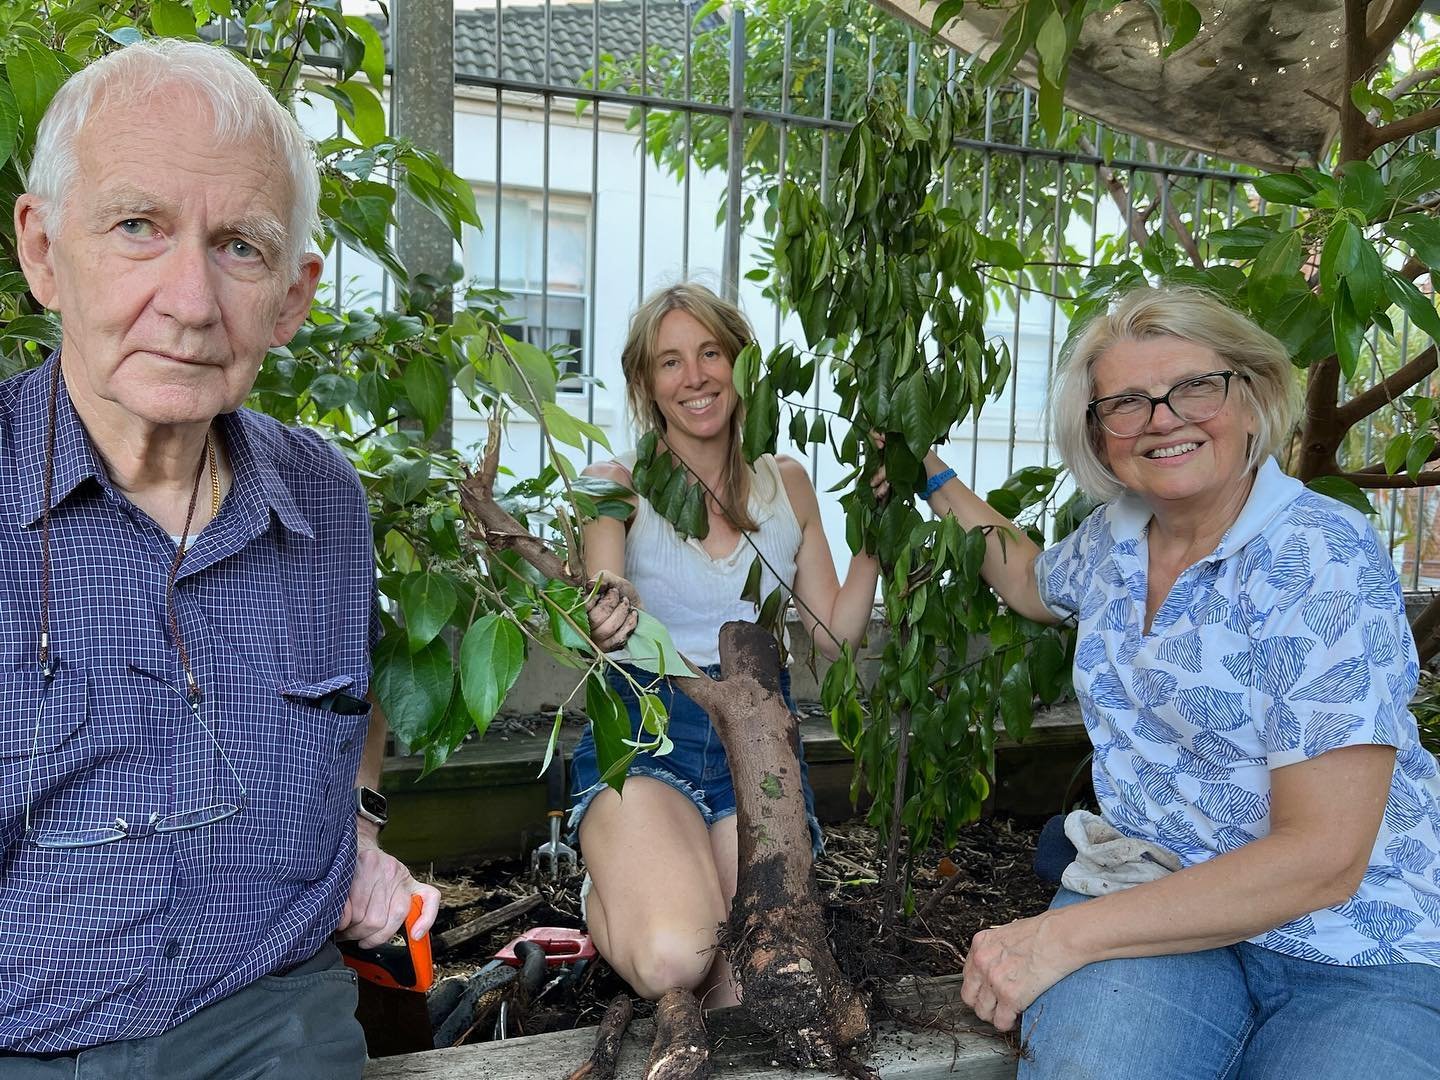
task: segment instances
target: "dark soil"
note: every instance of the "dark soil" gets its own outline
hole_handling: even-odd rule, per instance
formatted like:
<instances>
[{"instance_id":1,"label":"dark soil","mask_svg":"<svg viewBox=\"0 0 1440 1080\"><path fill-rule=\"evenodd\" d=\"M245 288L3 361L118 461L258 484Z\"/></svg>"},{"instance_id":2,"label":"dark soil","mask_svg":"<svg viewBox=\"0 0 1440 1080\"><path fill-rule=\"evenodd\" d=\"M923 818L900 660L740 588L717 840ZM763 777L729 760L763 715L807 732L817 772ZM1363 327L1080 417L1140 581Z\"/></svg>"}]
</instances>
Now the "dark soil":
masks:
<instances>
[{"instance_id":1,"label":"dark soil","mask_svg":"<svg viewBox=\"0 0 1440 1080\"><path fill-rule=\"evenodd\" d=\"M1030 866L1041 823L991 817L966 828L954 850L934 849L916 857L912 869L912 914L887 935L880 924L883 854L875 830L859 822L826 827L826 851L816 864L817 886L831 926L832 944L846 976L866 990L905 975L942 975L960 973L971 938L980 929L1036 914L1047 906L1055 887L1037 880ZM444 897L435 932L442 932L539 891L542 903L512 921L437 958L436 978L471 975L523 931L540 926L583 928L578 900L581 875L575 874L557 882L532 877L528 864L509 861L484 864L466 872L433 879ZM524 1017L509 1020L508 1036L597 1024L613 996L630 989L599 959L568 979L550 981ZM651 1015L653 1004L635 998L636 1015Z\"/></svg>"}]
</instances>

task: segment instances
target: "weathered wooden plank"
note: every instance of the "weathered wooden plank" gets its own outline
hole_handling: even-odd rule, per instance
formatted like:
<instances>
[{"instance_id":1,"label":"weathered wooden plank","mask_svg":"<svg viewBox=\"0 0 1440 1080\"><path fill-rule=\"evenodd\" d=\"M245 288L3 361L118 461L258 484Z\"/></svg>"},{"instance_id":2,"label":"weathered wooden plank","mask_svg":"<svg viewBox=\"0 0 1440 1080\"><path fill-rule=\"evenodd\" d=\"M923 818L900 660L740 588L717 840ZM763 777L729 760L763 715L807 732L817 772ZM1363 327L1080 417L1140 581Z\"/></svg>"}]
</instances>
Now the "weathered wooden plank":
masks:
<instances>
[{"instance_id":1,"label":"weathered wooden plank","mask_svg":"<svg viewBox=\"0 0 1440 1080\"><path fill-rule=\"evenodd\" d=\"M959 983L956 977L930 980L908 980L886 995L886 1003L895 1012L927 1017L911 1031L883 1023L869 1064L888 1080L1014 1080L1017 1059L1011 1042L980 1021L956 1001ZM588 1028L371 1061L365 1073L366 1080L556 1080L587 1058L594 1044L596 1028ZM817 1077L815 1072L799 1073L773 1065L769 1045L750 1030L743 1010L722 1010L706 1015L714 1052L715 1075L723 1080L778 1080L782 1077ZM620 1055L617 1080L641 1080L654 1028L644 1019L632 1025Z\"/></svg>"}]
</instances>

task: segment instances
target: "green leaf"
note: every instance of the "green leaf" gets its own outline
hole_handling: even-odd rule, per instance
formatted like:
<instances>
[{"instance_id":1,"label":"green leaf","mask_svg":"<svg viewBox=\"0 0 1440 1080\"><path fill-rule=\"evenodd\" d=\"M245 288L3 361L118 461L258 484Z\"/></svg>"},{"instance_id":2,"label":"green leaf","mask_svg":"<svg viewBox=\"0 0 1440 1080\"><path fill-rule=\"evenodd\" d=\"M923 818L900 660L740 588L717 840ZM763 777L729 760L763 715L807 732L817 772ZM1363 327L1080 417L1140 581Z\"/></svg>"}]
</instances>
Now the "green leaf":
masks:
<instances>
[{"instance_id":1,"label":"green leaf","mask_svg":"<svg viewBox=\"0 0 1440 1080\"><path fill-rule=\"evenodd\" d=\"M376 90L381 90L384 84L385 66L384 42L378 31L365 17L357 15L346 15L344 24L364 43L364 56L361 62L361 68L369 81Z\"/></svg>"},{"instance_id":2,"label":"green leaf","mask_svg":"<svg viewBox=\"0 0 1440 1080\"><path fill-rule=\"evenodd\" d=\"M635 666L662 676L688 673L689 669L682 656L675 647L668 630L654 616L640 610L637 614L637 624L626 644L629 662Z\"/></svg>"},{"instance_id":3,"label":"green leaf","mask_svg":"<svg viewBox=\"0 0 1440 1080\"><path fill-rule=\"evenodd\" d=\"M1066 659L1065 651L1057 637L1052 633L1044 633L1034 643L1029 655L1029 664L1032 683L1040 699L1047 704L1053 704L1062 697L1070 681L1070 671Z\"/></svg>"},{"instance_id":4,"label":"green leaf","mask_svg":"<svg viewBox=\"0 0 1440 1080\"><path fill-rule=\"evenodd\" d=\"M152 0L150 8L151 26L157 36L171 38L193 38L196 33L196 21L194 13L186 5L173 0Z\"/></svg>"},{"instance_id":5,"label":"green leaf","mask_svg":"<svg viewBox=\"0 0 1440 1080\"><path fill-rule=\"evenodd\" d=\"M1291 173L1277 173L1258 177L1252 182L1257 194L1268 202L1284 205L1308 205L1316 190L1314 184L1304 177Z\"/></svg>"},{"instance_id":6,"label":"green leaf","mask_svg":"<svg viewBox=\"0 0 1440 1080\"><path fill-rule=\"evenodd\" d=\"M1429 433L1424 433L1414 439L1405 458L1405 469L1411 480L1415 480L1423 469L1436 445L1436 437Z\"/></svg>"},{"instance_id":7,"label":"green leaf","mask_svg":"<svg viewBox=\"0 0 1440 1080\"><path fill-rule=\"evenodd\" d=\"M1387 474L1394 475L1401 469L1407 459L1412 439L1411 433L1402 432L1390 441L1385 450L1383 457L1384 466Z\"/></svg>"},{"instance_id":8,"label":"green leaf","mask_svg":"<svg viewBox=\"0 0 1440 1080\"><path fill-rule=\"evenodd\" d=\"M1383 210L1388 201L1386 186L1377 169L1367 161L1354 160L1341 165L1341 201L1343 206L1361 211L1367 220L1375 217Z\"/></svg>"},{"instance_id":9,"label":"green leaf","mask_svg":"<svg viewBox=\"0 0 1440 1080\"><path fill-rule=\"evenodd\" d=\"M1251 310L1262 310L1272 306L1295 285L1305 254L1299 233L1292 229L1277 235L1265 245L1257 256L1249 276L1247 287Z\"/></svg>"},{"instance_id":10,"label":"green leaf","mask_svg":"<svg viewBox=\"0 0 1440 1080\"><path fill-rule=\"evenodd\" d=\"M351 81L345 84L345 93L349 96L350 110L341 110L342 117L360 141L366 145L374 145L387 137L387 123L383 106L374 89L364 84Z\"/></svg>"},{"instance_id":11,"label":"green leaf","mask_svg":"<svg viewBox=\"0 0 1440 1080\"><path fill-rule=\"evenodd\" d=\"M408 575L401 584L399 600L411 651L417 651L434 640L450 619L457 605L457 592L448 577L440 573L420 572Z\"/></svg>"},{"instance_id":12,"label":"green leaf","mask_svg":"<svg viewBox=\"0 0 1440 1080\"><path fill-rule=\"evenodd\" d=\"M9 160L16 144L20 122L20 112L13 93L6 82L0 80L0 167Z\"/></svg>"},{"instance_id":13,"label":"green leaf","mask_svg":"<svg viewBox=\"0 0 1440 1080\"><path fill-rule=\"evenodd\" d=\"M1436 342L1440 344L1440 315L1436 309L1433 297L1426 296L1407 278L1393 271L1387 270L1384 279L1385 291L1391 302L1401 308L1415 325Z\"/></svg>"},{"instance_id":14,"label":"green leaf","mask_svg":"<svg viewBox=\"0 0 1440 1080\"><path fill-rule=\"evenodd\" d=\"M431 437L444 421L448 399L449 385L439 363L431 357L423 354L417 354L406 364L402 379L404 390L417 418L422 422L426 438Z\"/></svg>"},{"instance_id":15,"label":"green leaf","mask_svg":"<svg viewBox=\"0 0 1440 1080\"><path fill-rule=\"evenodd\" d=\"M683 536L696 538L702 540L708 535L709 517L706 503L707 499L705 491L698 483L688 487L676 532Z\"/></svg>"},{"instance_id":16,"label":"green leaf","mask_svg":"<svg viewBox=\"0 0 1440 1080\"><path fill-rule=\"evenodd\" d=\"M22 124L32 140L45 110L54 94L67 78L67 73L55 55L39 43L28 39L21 39L6 62L6 72Z\"/></svg>"},{"instance_id":17,"label":"green leaf","mask_svg":"<svg viewBox=\"0 0 1440 1080\"><path fill-rule=\"evenodd\" d=\"M1064 19L1059 10L1052 7L1050 12L1041 25L1036 37L1035 48L1040 61L1041 70L1051 83L1057 86L1062 82L1068 57L1069 41Z\"/></svg>"},{"instance_id":18,"label":"green leaf","mask_svg":"<svg viewBox=\"0 0 1440 1080\"><path fill-rule=\"evenodd\" d=\"M1383 228L1387 235L1408 245L1417 257L1429 267L1440 269L1440 221L1425 214L1408 214L1387 222Z\"/></svg>"},{"instance_id":19,"label":"green leaf","mask_svg":"<svg viewBox=\"0 0 1440 1080\"><path fill-rule=\"evenodd\" d=\"M636 752L627 742L631 738L632 727L626 707L615 691L599 675L592 673L586 679L586 711L592 726L600 778L618 793L622 792L626 771Z\"/></svg>"},{"instance_id":20,"label":"green leaf","mask_svg":"<svg viewBox=\"0 0 1440 1080\"><path fill-rule=\"evenodd\" d=\"M544 423L552 437L578 449L585 449L587 440L593 441L609 451L610 447L604 431L595 425L576 417L555 401L544 401L541 406Z\"/></svg>"},{"instance_id":21,"label":"green leaf","mask_svg":"<svg viewBox=\"0 0 1440 1080\"><path fill-rule=\"evenodd\" d=\"M1023 658L1016 661L1004 675L999 690L999 711L1007 734L1017 740L1022 740L1028 735L1033 718L1033 695L1027 662Z\"/></svg>"},{"instance_id":22,"label":"green leaf","mask_svg":"<svg viewBox=\"0 0 1440 1080\"><path fill-rule=\"evenodd\" d=\"M1196 6L1188 0L1164 0L1163 6L1170 33L1162 54L1168 57L1192 41L1202 28L1202 16Z\"/></svg>"},{"instance_id":23,"label":"green leaf","mask_svg":"<svg viewBox=\"0 0 1440 1080\"><path fill-rule=\"evenodd\" d=\"M1317 477L1308 482L1306 486L1310 489L1346 504L1364 513L1374 515L1377 511L1362 489L1352 482L1344 478L1332 475Z\"/></svg>"},{"instance_id":24,"label":"green leaf","mask_svg":"<svg viewBox=\"0 0 1440 1080\"><path fill-rule=\"evenodd\" d=\"M551 581L542 589L547 599L545 608L550 628L555 640L565 649L578 650L589 649L589 644L585 636L589 631L588 617L586 612L584 597L578 588L556 581Z\"/></svg>"},{"instance_id":25,"label":"green leaf","mask_svg":"<svg viewBox=\"0 0 1440 1080\"><path fill-rule=\"evenodd\" d=\"M1359 366L1359 360L1368 320L1357 315L1352 307L1346 286L1342 285L1334 299L1331 314L1336 353L1342 370L1347 380L1353 378Z\"/></svg>"},{"instance_id":26,"label":"green leaf","mask_svg":"<svg viewBox=\"0 0 1440 1080\"><path fill-rule=\"evenodd\" d=\"M933 396L923 372L916 371L906 378L900 389L899 395L900 418L903 432L912 452L921 456L929 449L937 434L937 426L933 411Z\"/></svg>"},{"instance_id":27,"label":"green leaf","mask_svg":"<svg viewBox=\"0 0 1440 1080\"><path fill-rule=\"evenodd\" d=\"M305 392L315 404L322 414L333 410L347 407L355 400L358 389L357 383L350 377L332 372L319 375L306 386Z\"/></svg>"},{"instance_id":28,"label":"green leaf","mask_svg":"<svg viewBox=\"0 0 1440 1080\"><path fill-rule=\"evenodd\" d=\"M465 634L459 654L461 687L465 703L477 731L483 735L522 671L526 653L524 636L509 618L490 612L477 620Z\"/></svg>"},{"instance_id":29,"label":"green leaf","mask_svg":"<svg viewBox=\"0 0 1440 1080\"><path fill-rule=\"evenodd\" d=\"M421 743L446 714L454 688L454 673L449 649L442 640L437 639L413 654L404 635L390 634L383 639L374 654L374 690L391 730L405 742L413 745Z\"/></svg>"}]
</instances>

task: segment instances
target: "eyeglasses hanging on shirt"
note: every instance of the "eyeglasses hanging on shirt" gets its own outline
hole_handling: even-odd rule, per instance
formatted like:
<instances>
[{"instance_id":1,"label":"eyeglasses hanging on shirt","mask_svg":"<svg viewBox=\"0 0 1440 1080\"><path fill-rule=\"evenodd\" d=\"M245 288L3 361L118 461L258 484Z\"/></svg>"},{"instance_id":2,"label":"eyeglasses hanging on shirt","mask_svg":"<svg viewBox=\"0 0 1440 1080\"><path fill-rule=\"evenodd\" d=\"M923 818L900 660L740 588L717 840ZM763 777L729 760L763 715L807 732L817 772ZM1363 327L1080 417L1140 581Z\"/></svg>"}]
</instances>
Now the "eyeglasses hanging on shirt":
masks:
<instances>
[{"instance_id":1,"label":"eyeglasses hanging on shirt","mask_svg":"<svg viewBox=\"0 0 1440 1080\"><path fill-rule=\"evenodd\" d=\"M180 832L216 823L239 813L247 805L248 793L234 765L202 713L202 690L193 672L174 603L174 584L190 543L190 531L202 481L208 467L210 476L212 521L218 515L222 498L214 436L207 431L204 449L193 484L182 533L166 579L166 604L168 629L179 658L187 689L183 692L164 678L130 664L130 672L150 679L179 696L218 752L239 792L235 800L219 800L197 808L163 814L154 811L147 819L131 822L118 815L108 824L82 829L65 830L32 828L32 778L37 761L46 708L59 666L51 651L49 633L51 568L49 519L51 509L59 386L61 369L58 360L53 368L48 403L48 420L42 490L41 533L41 585L38 660L42 677L31 752L27 760L25 783L25 833L37 846L51 848L90 847L158 833Z\"/></svg>"}]
</instances>

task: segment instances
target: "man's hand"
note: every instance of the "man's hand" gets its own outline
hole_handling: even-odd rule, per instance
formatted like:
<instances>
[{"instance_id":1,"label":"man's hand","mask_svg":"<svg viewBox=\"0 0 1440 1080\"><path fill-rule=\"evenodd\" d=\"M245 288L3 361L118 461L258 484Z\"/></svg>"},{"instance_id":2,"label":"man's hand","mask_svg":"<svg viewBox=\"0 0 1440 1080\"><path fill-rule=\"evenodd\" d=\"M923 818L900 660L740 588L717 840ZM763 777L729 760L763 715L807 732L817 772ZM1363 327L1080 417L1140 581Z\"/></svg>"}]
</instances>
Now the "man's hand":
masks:
<instances>
[{"instance_id":1,"label":"man's hand","mask_svg":"<svg viewBox=\"0 0 1440 1080\"><path fill-rule=\"evenodd\" d=\"M602 571L591 579L586 604L586 613L589 621L591 639L603 653L622 648L638 623L639 599L633 585L625 578Z\"/></svg>"},{"instance_id":2,"label":"man's hand","mask_svg":"<svg viewBox=\"0 0 1440 1080\"><path fill-rule=\"evenodd\" d=\"M1068 957L1068 951L1055 941L1047 912L1039 916L1020 920L976 933L965 963L961 997L980 1019L990 1022L1002 1032L1013 1028L1019 1016L1041 993L1084 964Z\"/></svg>"},{"instance_id":3,"label":"man's hand","mask_svg":"<svg viewBox=\"0 0 1440 1080\"><path fill-rule=\"evenodd\" d=\"M378 841L378 830L373 822L357 820L357 856L355 873L336 933L343 940L357 940L363 948L374 948L390 940L400 929L410 908L412 895L419 893L423 897L422 913L413 928L412 937L421 938L435 922L441 895L433 886L417 882L403 863L381 850Z\"/></svg>"}]
</instances>

